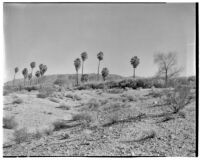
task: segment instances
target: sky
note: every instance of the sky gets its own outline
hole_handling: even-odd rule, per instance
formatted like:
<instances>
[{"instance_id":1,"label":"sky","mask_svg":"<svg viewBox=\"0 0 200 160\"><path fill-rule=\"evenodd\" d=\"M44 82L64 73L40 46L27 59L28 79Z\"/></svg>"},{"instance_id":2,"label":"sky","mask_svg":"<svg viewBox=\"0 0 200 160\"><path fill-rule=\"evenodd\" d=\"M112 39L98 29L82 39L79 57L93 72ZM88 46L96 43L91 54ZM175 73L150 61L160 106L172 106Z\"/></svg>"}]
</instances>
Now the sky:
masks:
<instances>
[{"instance_id":1,"label":"sky","mask_svg":"<svg viewBox=\"0 0 200 160\"><path fill-rule=\"evenodd\" d=\"M5 57L5 72L4 81L12 80L14 73L14 68L19 67L19 72L15 78L22 78L22 69L26 67L30 70L30 62L35 61L37 66L35 70L38 70L38 65L42 63L47 65L48 69L46 74L71 74L75 73L74 60L79 57L82 52L86 51L88 54L88 58L85 62L84 73L96 73L98 64L97 53L101 51L104 53L104 59L101 63L101 69L106 66L111 74L118 74L124 76L130 76L134 73L130 61L131 57L136 56L140 57L140 63L136 70L136 76L149 77L155 75L158 70L158 66L154 62L154 55L159 52L167 53L172 51L177 53L178 65L184 68L182 75L185 76L195 75L195 10L195 4L191 3L151 4L94 4L78 4L56 3L52 4L48 3L44 4L20 3L4 3L4 35Z\"/></svg>"}]
</instances>

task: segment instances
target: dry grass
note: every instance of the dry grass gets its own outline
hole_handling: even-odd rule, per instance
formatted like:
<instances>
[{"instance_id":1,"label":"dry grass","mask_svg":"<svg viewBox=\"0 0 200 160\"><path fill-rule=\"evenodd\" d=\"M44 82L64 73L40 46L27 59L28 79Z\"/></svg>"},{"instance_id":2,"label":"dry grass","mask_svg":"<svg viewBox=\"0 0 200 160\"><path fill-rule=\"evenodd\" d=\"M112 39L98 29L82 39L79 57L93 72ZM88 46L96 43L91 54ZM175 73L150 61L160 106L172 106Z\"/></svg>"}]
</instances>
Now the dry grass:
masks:
<instances>
[{"instance_id":1,"label":"dry grass","mask_svg":"<svg viewBox=\"0 0 200 160\"><path fill-rule=\"evenodd\" d=\"M97 100L93 98L89 100L87 104L87 106L91 109L97 109L99 106L99 104Z\"/></svg>"},{"instance_id":2,"label":"dry grass","mask_svg":"<svg viewBox=\"0 0 200 160\"><path fill-rule=\"evenodd\" d=\"M23 100L20 98L15 99L12 103L13 104L19 104L23 103Z\"/></svg>"},{"instance_id":3,"label":"dry grass","mask_svg":"<svg viewBox=\"0 0 200 160\"><path fill-rule=\"evenodd\" d=\"M73 115L72 118L73 121L82 121L91 122L92 120L92 116L88 113L78 113L80 114Z\"/></svg>"},{"instance_id":4,"label":"dry grass","mask_svg":"<svg viewBox=\"0 0 200 160\"><path fill-rule=\"evenodd\" d=\"M49 100L56 103L59 103L61 101L59 99L52 97L50 97Z\"/></svg>"},{"instance_id":5,"label":"dry grass","mask_svg":"<svg viewBox=\"0 0 200 160\"><path fill-rule=\"evenodd\" d=\"M9 129L13 129L17 127L18 126L17 122L16 122L14 117L4 117L3 120L3 128Z\"/></svg>"},{"instance_id":6,"label":"dry grass","mask_svg":"<svg viewBox=\"0 0 200 160\"><path fill-rule=\"evenodd\" d=\"M71 107L64 103L60 103L62 104L59 104L59 106L55 108L59 108L65 110L70 110L71 108Z\"/></svg>"},{"instance_id":7,"label":"dry grass","mask_svg":"<svg viewBox=\"0 0 200 160\"><path fill-rule=\"evenodd\" d=\"M22 129L15 130L13 134L14 136L14 141L18 144L29 140L30 136L30 134L28 133L26 128L20 128Z\"/></svg>"},{"instance_id":8,"label":"dry grass","mask_svg":"<svg viewBox=\"0 0 200 160\"><path fill-rule=\"evenodd\" d=\"M107 90L108 93L115 94L119 94L124 92L124 89L116 88L111 89Z\"/></svg>"}]
</instances>

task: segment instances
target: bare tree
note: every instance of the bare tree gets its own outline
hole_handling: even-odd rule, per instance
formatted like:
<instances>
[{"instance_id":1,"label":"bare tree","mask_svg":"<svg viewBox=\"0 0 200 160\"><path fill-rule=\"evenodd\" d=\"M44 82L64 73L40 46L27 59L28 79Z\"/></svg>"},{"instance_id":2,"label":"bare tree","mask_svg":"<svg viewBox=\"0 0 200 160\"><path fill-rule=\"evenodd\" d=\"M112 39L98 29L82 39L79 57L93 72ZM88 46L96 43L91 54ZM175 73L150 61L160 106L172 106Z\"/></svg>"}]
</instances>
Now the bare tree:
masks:
<instances>
[{"instance_id":1,"label":"bare tree","mask_svg":"<svg viewBox=\"0 0 200 160\"><path fill-rule=\"evenodd\" d=\"M182 70L184 68L178 68L177 65L177 55L175 53L171 52L167 53L169 54L159 53L155 55L154 56L154 61L157 65L158 64L159 69L157 75L161 77L164 77L165 79L165 83L166 87L168 85L168 81L169 79L174 77L178 75Z\"/></svg>"}]
</instances>

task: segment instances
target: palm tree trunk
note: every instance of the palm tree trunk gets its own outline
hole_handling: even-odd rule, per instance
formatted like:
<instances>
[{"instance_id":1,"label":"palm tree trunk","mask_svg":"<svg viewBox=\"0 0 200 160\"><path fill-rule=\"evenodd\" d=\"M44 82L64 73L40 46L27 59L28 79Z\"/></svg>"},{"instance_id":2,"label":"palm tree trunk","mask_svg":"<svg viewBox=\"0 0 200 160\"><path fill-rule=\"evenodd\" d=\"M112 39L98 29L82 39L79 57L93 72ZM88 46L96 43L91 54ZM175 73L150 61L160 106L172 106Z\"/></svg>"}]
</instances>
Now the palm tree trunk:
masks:
<instances>
[{"instance_id":1,"label":"palm tree trunk","mask_svg":"<svg viewBox=\"0 0 200 160\"><path fill-rule=\"evenodd\" d=\"M25 77L24 79L24 88L25 86Z\"/></svg>"},{"instance_id":2,"label":"palm tree trunk","mask_svg":"<svg viewBox=\"0 0 200 160\"><path fill-rule=\"evenodd\" d=\"M77 87L78 85L78 70L77 72Z\"/></svg>"},{"instance_id":3,"label":"palm tree trunk","mask_svg":"<svg viewBox=\"0 0 200 160\"><path fill-rule=\"evenodd\" d=\"M100 65L100 61L99 59L98 68L98 75L97 79L99 82L99 69Z\"/></svg>"},{"instance_id":4,"label":"palm tree trunk","mask_svg":"<svg viewBox=\"0 0 200 160\"><path fill-rule=\"evenodd\" d=\"M82 63L82 75L83 77L83 72L84 64L84 60Z\"/></svg>"},{"instance_id":5,"label":"palm tree trunk","mask_svg":"<svg viewBox=\"0 0 200 160\"><path fill-rule=\"evenodd\" d=\"M165 76L165 85L167 88L168 82L168 74L166 69Z\"/></svg>"},{"instance_id":6,"label":"palm tree trunk","mask_svg":"<svg viewBox=\"0 0 200 160\"><path fill-rule=\"evenodd\" d=\"M135 78L135 68L133 68L133 78Z\"/></svg>"},{"instance_id":7,"label":"palm tree trunk","mask_svg":"<svg viewBox=\"0 0 200 160\"><path fill-rule=\"evenodd\" d=\"M13 85L14 86L15 79L15 75L14 73Z\"/></svg>"}]
</instances>

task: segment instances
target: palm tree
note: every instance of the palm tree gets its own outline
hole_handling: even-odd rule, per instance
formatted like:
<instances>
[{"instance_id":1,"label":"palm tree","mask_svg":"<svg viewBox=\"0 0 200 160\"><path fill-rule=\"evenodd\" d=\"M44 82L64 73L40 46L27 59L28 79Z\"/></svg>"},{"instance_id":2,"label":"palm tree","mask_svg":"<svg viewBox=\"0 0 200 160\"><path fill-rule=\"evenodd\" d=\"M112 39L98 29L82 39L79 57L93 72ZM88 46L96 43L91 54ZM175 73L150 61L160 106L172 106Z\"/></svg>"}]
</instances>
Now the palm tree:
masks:
<instances>
[{"instance_id":1,"label":"palm tree","mask_svg":"<svg viewBox=\"0 0 200 160\"><path fill-rule=\"evenodd\" d=\"M16 73L20 70L19 69L18 67L15 67L14 72L15 70L13 82L13 86L14 86L15 78Z\"/></svg>"},{"instance_id":2,"label":"palm tree","mask_svg":"<svg viewBox=\"0 0 200 160\"><path fill-rule=\"evenodd\" d=\"M100 51L97 55L98 61L99 59L98 68L98 81L99 79L99 71L100 65L100 61L103 60L103 52Z\"/></svg>"},{"instance_id":3,"label":"palm tree","mask_svg":"<svg viewBox=\"0 0 200 160\"><path fill-rule=\"evenodd\" d=\"M82 77L83 75L84 62L88 57L87 52L83 52L82 54L81 52L82 65Z\"/></svg>"},{"instance_id":4,"label":"palm tree","mask_svg":"<svg viewBox=\"0 0 200 160\"><path fill-rule=\"evenodd\" d=\"M35 75L37 78L37 82L38 84L38 79L40 76L40 71L36 71L35 74Z\"/></svg>"},{"instance_id":5,"label":"palm tree","mask_svg":"<svg viewBox=\"0 0 200 160\"><path fill-rule=\"evenodd\" d=\"M36 62L31 62L30 64L32 71L31 69L31 74L33 74L33 69L35 68L36 64ZM32 76L30 80L30 86L31 84Z\"/></svg>"},{"instance_id":6,"label":"palm tree","mask_svg":"<svg viewBox=\"0 0 200 160\"><path fill-rule=\"evenodd\" d=\"M30 81L30 85L31 85L32 73L29 73L28 76L28 80Z\"/></svg>"},{"instance_id":7,"label":"palm tree","mask_svg":"<svg viewBox=\"0 0 200 160\"><path fill-rule=\"evenodd\" d=\"M40 77L44 77L43 76L47 70L47 66L43 64L41 64L39 65L40 73Z\"/></svg>"},{"instance_id":8,"label":"palm tree","mask_svg":"<svg viewBox=\"0 0 200 160\"><path fill-rule=\"evenodd\" d=\"M135 78L135 70L138 65L139 65L140 61L140 60L137 56L133 56L135 57L132 57L130 62L133 67L133 78Z\"/></svg>"},{"instance_id":9,"label":"palm tree","mask_svg":"<svg viewBox=\"0 0 200 160\"><path fill-rule=\"evenodd\" d=\"M109 72L108 68L104 67L106 68L103 68L101 73L104 81L106 80L104 79L108 76Z\"/></svg>"},{"instance_id":10,"label":"palm tree","mask_svg":"<svg viewBox=\"0 0 200 160\"><path fill-rule=\"evenodd\" d=\"M28 73L28 69L26 68L25 67L22 71L22 73L24 77L24 87L25 85L25 80L27 79Z\"/></svg>"},{"instance_id":11,"label":"palm tree","mask_svg":"<svg viewBox=\"0 0 200 160\"><path fill-rule=\"evenodd\" d=\"M77 73L77 86L78 84L78 70L79 70L81 65L81 61L80 58L76 58L74 61L74 65Z\"/></svg>"}]
</instances>

